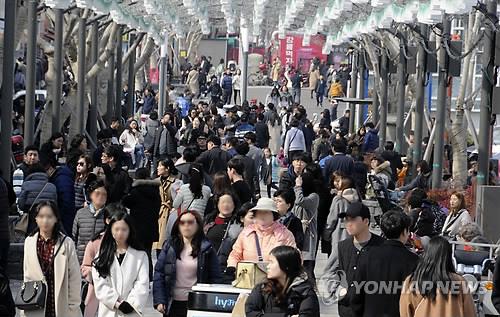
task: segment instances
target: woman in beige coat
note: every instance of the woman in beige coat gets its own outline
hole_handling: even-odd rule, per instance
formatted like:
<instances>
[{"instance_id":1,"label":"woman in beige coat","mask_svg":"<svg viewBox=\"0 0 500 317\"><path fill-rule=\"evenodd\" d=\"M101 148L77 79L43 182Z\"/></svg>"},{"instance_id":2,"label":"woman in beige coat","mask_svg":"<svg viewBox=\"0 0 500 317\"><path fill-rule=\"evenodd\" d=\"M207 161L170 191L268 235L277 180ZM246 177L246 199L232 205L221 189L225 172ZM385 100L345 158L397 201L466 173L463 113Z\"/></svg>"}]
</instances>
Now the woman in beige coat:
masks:
<instances>
[{"instance_id":1,"label":"woman in beige coat","mask_svg":"<svg viewBox=\"0 0 500 317\"><path fill-rule=\"evenodd\" d=\"M197 67L193 67L188 74L187 81L186 79L186 84L189 88L192 94L196 97L199 95L199 73Z\"/></svg>"},{"instance_id":2,"label":"woman in beige coat","mask_svg":"<svg viewBox=\"0 0 500 317\"><path fill-rule=\"evenodd\" d=\"M157 255L161 251L163 244L167 237L167 221L173 209L172 205L176 194L183 182L176 178L177 170L172 160L166 159L159 162L157 172L159 177L158 181L161 203L158 221L159 238L158 242L153 242L153 249L157 249Z\"/></svg>"},{"instance_id":3,"label":"woman in beige coat","mask_svg":"<svg viewBox=\"0 0 500 317\"><path fill-rule=\"evenodd\" d=\"M476 312L471 293L464 278L456 274L452 260L452 248L448 241L442 237L435 237L431 239L426 247L423 257L418 264L414 273L405 280L400 298L400 317L471 317L476 316Z\"/></svg>"},{"instance_id":4,"label":"woman in beige coat","mask_svg":"<svg viewBox=\"0 0 500 317\"><path fill-rule=\"evenodd\" d=\"M47 293L45 307L39 310L29 311L21 311L22 316L33 317L81 317L80 302L80 295L81 279L78 259L73 240L61 233L60 217L56 205L49 201L43 201L38 205L35 215L35 219L39 229L33 234L26 238L24 248L24 263L23 267L24 281L44 281L47 287Z\"/></svg>"}]
</instances>

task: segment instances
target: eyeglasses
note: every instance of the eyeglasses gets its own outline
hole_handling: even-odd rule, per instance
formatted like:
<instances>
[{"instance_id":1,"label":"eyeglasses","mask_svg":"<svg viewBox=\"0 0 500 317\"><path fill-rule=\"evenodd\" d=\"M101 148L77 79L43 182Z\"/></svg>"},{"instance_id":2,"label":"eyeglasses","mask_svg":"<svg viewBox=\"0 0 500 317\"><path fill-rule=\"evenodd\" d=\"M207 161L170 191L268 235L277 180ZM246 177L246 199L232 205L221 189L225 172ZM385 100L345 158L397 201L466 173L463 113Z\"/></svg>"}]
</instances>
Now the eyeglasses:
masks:
<instances>
[{"instance_id":1,"label":"eyeglasses","mask_svg":"<svg viewBox=\"0 0 500 317\"><path fill-rule=\"evenodd\" d=\"M195 220L191 219L189 220L180 220L179 223L181 226L186 225L187 225L191 226L195 224Z\"/></svg>"},{"instance_id":2,"label":"eyeglasses","mask_svg":"<svg viewBox=\"0 0 500 317\"><path fill-rule=\"evenodd\" d=\"M84 162L79 162L78 161L77 166L85 166L86 163Z\"/></svg>"}]
</instances>

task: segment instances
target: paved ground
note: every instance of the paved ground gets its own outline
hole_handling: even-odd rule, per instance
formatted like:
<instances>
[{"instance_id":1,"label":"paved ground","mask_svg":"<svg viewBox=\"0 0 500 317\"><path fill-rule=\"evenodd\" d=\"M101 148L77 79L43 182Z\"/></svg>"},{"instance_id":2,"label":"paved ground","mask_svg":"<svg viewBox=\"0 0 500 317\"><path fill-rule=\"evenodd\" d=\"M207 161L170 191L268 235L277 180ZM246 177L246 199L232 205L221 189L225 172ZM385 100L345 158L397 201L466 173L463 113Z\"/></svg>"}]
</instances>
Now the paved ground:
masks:
<instances>
[{"instance_id":1,"label":"paved ground","mask_svg":"<svg viewBox=\"0 0 500 317\"><path fill-rule=\"evenodd\" d=\"M315 99L310 99L310 89L303 89L302 94L302 103L306 108L308 115L308 117L312 119L314 113L320 114L322 108L317 107ZM260 101L264 101L266 96L270 91L270 87L249 87L249 100L254 98ZM338 316L337 309L337 305L325 305L322 301L320 296L320 309L322 317L334 317ZM321 277L325 267L327 259L326 254L318 253L315 271L317 278ZM150 296L148 305L144 313L144 317L159 317L162 315L155 311L152 306L152 296ZM11 283L12 291L15 296L20 288L21 281L17 280L13 280ZM341 105L339 108L338 113L340 116L343 112L345 106ZM326 100L323 105L329 105ZM263 197L268 193L262 192ZM318 293L322 293L321 287ZM262 184L260 188L265 188Z\"/></svg>"}]
</instances>

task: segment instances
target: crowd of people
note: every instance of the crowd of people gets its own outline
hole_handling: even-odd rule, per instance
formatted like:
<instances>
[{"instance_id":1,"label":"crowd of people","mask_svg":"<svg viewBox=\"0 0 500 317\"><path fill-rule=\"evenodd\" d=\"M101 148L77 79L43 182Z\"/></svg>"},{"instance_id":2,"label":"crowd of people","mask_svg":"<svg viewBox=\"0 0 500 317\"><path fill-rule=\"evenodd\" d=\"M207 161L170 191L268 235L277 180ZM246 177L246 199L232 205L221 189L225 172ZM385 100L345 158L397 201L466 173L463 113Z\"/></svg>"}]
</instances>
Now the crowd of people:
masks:
<instances>
[{"instance_id":1,"label":"crowd of people","mask_svg":"<svg viewBox=\"0 0 500 317\"><path fill-rule=\"evenodd\" d=\"M320 118L310 118L306 110L285 87L273 89L264 103L230 105L233 92L236 101L235 77L226 69L218 67L207 90L210 99L196 101L203 89L195 82L211 70L209 59L204 59L186 74L186 90L179 96L172 89L170 103L164 113L159 114L155 103L144 99L141 117L114 118L107 129L99 131L97 148L90 149L85 136L56 133L40 146L25 146L24 160L12 174L0 181L0 267L5 273L9 248L8 209L23 214L15 227L26 235L24 246L24 283L42 281L46 287L46 299L39 310L24 310L25 316L115 316L144 312L151 289L154 308L165 316L186 316L190 289L197 283L230 283L237 280L239 262L267 262L267 278L254 287L246 302L246 316L321 316L315 270L318 252L327 253L328 263L321 279L334 280L342 272L346 282L344 293L337 284L327 291L339 295L339 316L475 316L471 293L464 286L455 294L442 293L437 287L438 282L465 281L454 270L449 240L485 241L469 213L463 192L452 193L447 211L428 197L431 170L427 161L419 161L415 176L405 172L406 161L394 149L394 143L389 141L380 149L377 129L371 121L349 136L349 110L345 111L335 127L329 109L323 109ZM375 181L397 198L404 197L403 202L377 215L362 202L379 197ZM370 294L354 285L367 281L393 281L405 286L392 294ZM0 307L1 316L12 316L14 302L6 296ZM316 97L326 92L326 80L320 74ZM494 282L493 303L499 306L498 281ZM343 86L341 78L335 78L329 87ZM145 97L154 99L153 93L146 89ZM333 91L341 95L345 89L337 87ZM424 283L431 283L431 288L420 288ZM378 227L383 234L373 233Z\"/></svg>"}]
</instances>

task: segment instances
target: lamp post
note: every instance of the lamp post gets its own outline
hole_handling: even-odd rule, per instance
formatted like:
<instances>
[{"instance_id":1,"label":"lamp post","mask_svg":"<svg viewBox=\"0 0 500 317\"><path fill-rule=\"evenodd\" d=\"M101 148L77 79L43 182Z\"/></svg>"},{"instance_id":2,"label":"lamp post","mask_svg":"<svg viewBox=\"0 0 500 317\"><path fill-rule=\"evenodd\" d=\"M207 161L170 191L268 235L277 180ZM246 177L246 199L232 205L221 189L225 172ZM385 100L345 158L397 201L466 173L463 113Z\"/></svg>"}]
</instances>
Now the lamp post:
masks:
<instances>
[{"instance_id":1,"label":"lamp post","mask_svg":"<svg viewBox=\"0 0 500 317\"><path fill-rule=\"evenodd\" d=\"M247 100L248 78L248 52L249 48L248 29L245 25L240 28L240 44L242 48L243 61L242 62L242 83L241 100L242 102L246 100Z\"/></svg>"}]
</instances>

